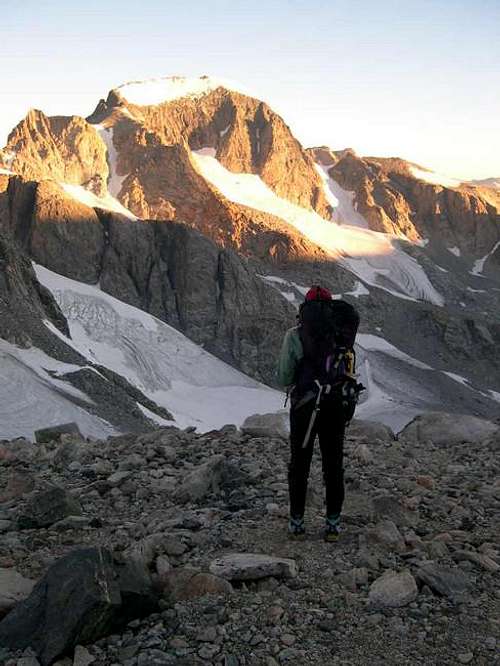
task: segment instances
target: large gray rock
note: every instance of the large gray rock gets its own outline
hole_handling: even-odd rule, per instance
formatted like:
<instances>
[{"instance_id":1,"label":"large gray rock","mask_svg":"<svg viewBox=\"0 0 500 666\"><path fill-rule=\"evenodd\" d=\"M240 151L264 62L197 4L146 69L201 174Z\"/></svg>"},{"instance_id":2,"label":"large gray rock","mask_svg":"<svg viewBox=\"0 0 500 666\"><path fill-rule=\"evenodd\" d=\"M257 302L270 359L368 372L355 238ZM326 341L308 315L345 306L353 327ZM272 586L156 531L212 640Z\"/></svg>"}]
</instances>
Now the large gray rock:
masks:
<instances>
[{"instance_id":1,"label":"large gray rock","mask_svg":"<svg viewBox=\"0 0 500 666\"><path fill-rule=\"evenodd\" d=\"M74 435L81 438L82 436L77 424L73 422L48 427L34 431L36 442L40 444L58 440L60 439L61 435L65 434Z\"/></svg>"},{"instance_id":2,"label":"large gray rock","mask_svg":"<svg viewBox=\"0 0 500 666\"><path fill-rule=\"evenodd\" d=\"M440 596L445 596L456 602L463 600L470 588L470 581L467 575L461 569L455 568L450 568L433 562L429 562L420 566L415 574L418 582L426 585Z\"/></svg>"},{"instance_id":3,"label":"large gray rock","mask_svg":"<svg viewBox=\"0 0 500 666\"><path fill-rule=\"evenodd\" d=\"M29 596L35 584L32 580L25 578L14 569L10 568L0 568L0 617L2 617L14 607L16 603Z\"/></svg>"},{"instance_id":4,"label":"large gray rock","mask_svg":"<svg viewBox=\"0 0 500 666\"><path fill-rule=\"evenodd\" d=\"M458 444L465 442L479 443L499 432L499 426L489 421L469 415L455 414L440 412L429 412L418 416L405 427L399 434L399 439L407 443L431 441L435 444L444 446Z\"/></svg>"},{"instance_id":5,"label":"large gray rock","mask_svg":"<svg viewBox=\"0 0 500 666\"><path fill-rule=\"evenodd\" d=\"M391 442L395 440L395 435L392 429L388 426L375 421L353 419L347 429L346 434L349 439L353 439L360 440L369 444L374 443Z\"/></svg>"},{"instance_id":6,"label":"large gray rock","mask_svg":"<svg viewBox=\"0 0 500 666\"><path fill-rule=\"evenodd\" d=\"M288 415L284 412L279 413L255 414L247 417L241 427L242 433L256 437L279 437L284 439L288 438L289 434Z\"/></svg>"},{"instance_id":7,"label":"large gray rock","mask_svg":"<svg viewBox=\"0 0 500 666\"><path fill-rule=\"evenodd\" d=\"M218 558L211 563L209 569L211 573L222 578L233 581L244 580L255 580L267 577L292 578L297 575L297 567L295 561L290 559L250 553L235 553Z\"/></svg>"},{"instance_id":8,"label":"large gray rock","mask_svg":"<svg viewBox=\"0 0 500 666\"><path fill-rule=\"evenodd\" d=\"M184 478L183 482L177 492L177 497L180 502L196 501L201 499L210 492L215 492L219 489L223 474L225 457L222 455L216 455L209 458L207 462L195 468Z\"/></svg>"},{"instance_id":9,"label":"large gray rock","mask_svg":"<svg viewBox=\"0 0 500 666\"><path fill-rule=\"evenodd\" d=\"M115 563L110 552L101 548L88 548L74 551L54 564L34 588L30 596L15 607L0 624L0 646L22 651L30 646L35 651L42 665L47 666L59 657L72 651L76 645L95 641L106 633L136 617L152 612L156 606L156 599L152 591L150 582L143 571L138 571L135 565L127 562Z\"/></svg>"},{"instance_id":10,"label":"large gray rock","mask_svg":"<svg viewBox=\"0 0 500 666\"><path fill-rule=\"evenodd\" d=\"M39 491L33 494L19 518L19 528L24 529L48 527L53 524L70 516L80 516L82 513L82 508L78 500L71 495L63 488L56 486Z\"/></svg>"},{"instance_id":11,"label":"large gray rock","mask_svg":"<svg viewBox=\"0 0 500 666\"><path fill-rule=\"evenodd\" d=\"M381 576L374 581L370 587L369 594L369 605L380 608L391 607L402 607L414 601L418 594L418 590L416 582L414 578L410 573L406 571L398 573L392 570L388 570Z\"/></svg>"}]
</instances>

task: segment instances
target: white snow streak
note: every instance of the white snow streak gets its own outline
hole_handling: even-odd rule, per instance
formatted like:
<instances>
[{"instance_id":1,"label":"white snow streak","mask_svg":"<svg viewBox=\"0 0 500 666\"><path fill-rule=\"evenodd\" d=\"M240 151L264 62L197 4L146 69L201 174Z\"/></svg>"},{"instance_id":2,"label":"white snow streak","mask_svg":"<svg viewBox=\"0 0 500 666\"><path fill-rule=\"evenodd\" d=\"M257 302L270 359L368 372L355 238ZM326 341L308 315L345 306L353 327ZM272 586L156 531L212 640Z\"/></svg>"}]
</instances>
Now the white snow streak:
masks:
<instances>
[{"instance_id":1,"label":"white snow streak","mask_svg":"<svg viewBox=\"0 0 500 666\"><path fill-rule=\"evenodd\" d=\"M449 252L453 254L457 257L459 257L461 256L461 252L459 248L457 246L453 246L455 247L447 248Z\"/></svg>"},{"instance_id":2,"label":"white snow streak","mask_svg":"<svg viewBox=\"0 0 500 666\"><path fill-rule=\"evenodd\" d=\"M328 175L328 167L319 162L315 166L317 171L324 182L324 190L327 200L334 209L332 220L337 223L368 229L369 227L367 220L356 210L353 204L355 193L350 191L345 190L334 180Z\"/></svg>"},{"instance_id":3,"label":"white snow streak","mask_svg":"<svg viewBox=\"0 0 500 666\"><path fill-rule=\"evenodd\" d=\"M61 182L60 185L66 193L76 200L92 208L100 208L120 214L132 220L137 220L138 218L134 215L115 198L108 193L105 197L99 197L79 185L75 185Z\"/></svg>"},{"instance_id":4,"label":"white snow streak","mask_svg":"<svg viewBox=\"0 0 500 666\"><path fill-rule=\"evenodd\" d=\"M425 370L433 370L432 367L408 355L393 345L383 338L370 334L363 334L359 333L356 338L357 345L366 351L382 352L416 367Z\"/></svg>"},{"instance_id":5,"label":"white snow streak","mask_svg":"<svg viewBox=\"0 0 500 666\"><path fill-rule=\"evenodd\" d=\"M474 275L479 275L483 272L485 263L490 256L493 255L500 246L500 241L498 241L490 251L489 253L479 260L475 261L471 273Z\"/></svg>"},{"instance_id":6,"label":"white snow streak","mask_svg":"<svg viewBox=\"0 0 500 666\"><path fill-rule=\"evenodd\" d=\"M386 290L401 298L425 300L438 305L443 305L443 298L433 287L422 268L417 261L398 248L394 243L395 239L389 235L353 226L339 225L323 218L315 212L305 209L277 196L257 175L231 172L226 169L213 157L197 151L192 153L193 160L204 178L213 185L230 200L279 217L326 251L332 258L336 259L365 282Z\"/></svg>"},{"instance_id":7,"label":"white snow streak","mask_svg":"<svg viewBox=\"0 0 500 666\"><path fill-rule=\"evenodd\" d=\"M117 172L117 164L118 154L113 139L113 127L105 128L100 125L94 125L94 127L106 145L107 151L107 159L109 171L109 176L107 185L109 193L112 197L117 198L121 190L123 183L127 176L127 174L119 176Z\"/></svg>"},{"instance_id":8,"label":"white snow streak","mask_svg":"<svg viewBox=\"0 0 500 666\"><path fill-rule=\"evenodd\" d=\"M410 170L413 176L418 179L433 184L451 188L459 187L462 181L461 180L428 170L410 166Z\"/></svg>"}]
</instances>

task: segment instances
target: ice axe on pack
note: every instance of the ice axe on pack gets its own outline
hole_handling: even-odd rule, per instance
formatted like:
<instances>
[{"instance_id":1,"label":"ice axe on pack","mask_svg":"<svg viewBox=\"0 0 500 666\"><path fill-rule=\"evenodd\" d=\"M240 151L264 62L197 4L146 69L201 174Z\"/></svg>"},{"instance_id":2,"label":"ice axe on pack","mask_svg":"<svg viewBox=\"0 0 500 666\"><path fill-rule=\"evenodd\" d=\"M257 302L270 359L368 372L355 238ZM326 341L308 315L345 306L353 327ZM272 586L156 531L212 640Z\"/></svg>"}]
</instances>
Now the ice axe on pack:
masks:
<instances>
[{"instance_id":1,"label":"ice axe on pack","mask_svg":"<svg viewBox=\"0 0 500 666\"><path fill-rule=\"evenodd\" d=\"M309 423L304 440L302 444L302 448L306 448L312 433L317 416L320 410L320 403L323 392L328 393L330 389L330 385L322 385L318 380L314 380L319 389L312 414Z\"/></svg>"}]
</instances>

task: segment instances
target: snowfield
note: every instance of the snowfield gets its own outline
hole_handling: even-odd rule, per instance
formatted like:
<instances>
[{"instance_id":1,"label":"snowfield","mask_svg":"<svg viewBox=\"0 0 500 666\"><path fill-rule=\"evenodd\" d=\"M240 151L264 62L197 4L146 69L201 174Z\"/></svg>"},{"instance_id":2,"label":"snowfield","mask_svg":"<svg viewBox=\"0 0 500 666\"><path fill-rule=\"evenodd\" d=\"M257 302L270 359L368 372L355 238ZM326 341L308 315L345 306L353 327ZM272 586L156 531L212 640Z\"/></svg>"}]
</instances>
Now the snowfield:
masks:
<instances>
[{"instance_id":1,"label":"snowfield","mask_svg":"<svg viewBox=\"0 0 500 666\"><path fill-rule=\"evenodd\" d=\"M90 402L89 398L70 384L57 378L58 375L80 369L80 366L66 364L55 360L37 348L23 349L0 339L0 363L2 379L0 383L0 438L9 439L22 436L32 440L34 431L41 428L71 421L77 422L85 436L100 437L116 434L116 429L102 419L87 412L82 406ZM76 402L84 403L81 407Z\"/></svg>"},{"instance_id":2,"label":"snowfield","mask_svg":"<svg viewBox=\"0 0 500 666\"><path fill-rule=\"evenodd\" d=\"M186 97L198 98L207 94L220 87L246 94L244 88L237 83L223 78L207 77L209 76L193 77L171 76L131 82L122 85L114 90L132 104L140 106L155 105Z\"/></svg>"},{"instance_id":3,"label":"snowfield","mask_svg":"<svg viewBox=\"0 0 500 666\"><path fill-rule=\"evenodd\" d=\"M395 237L363 228L358 224L353 224L360 216L355 210L349 193L335 189L340 198L330 191L329 198L331 202L337 201L343 217L349 224L339 224L323 218L315 212L303 208L277 196L257 175L231 172L215 159L213 147L191 152L193 161L204 178L214 186L229 200L278 217L292 226L365 282L385 290L399 297L414 300L424 300L440 306L444 305L444 299L432 285L424 271L417 261L399 248Z\"/></svg>"},{"instance_id":4,"label":"snowfield","mask_svg":"<svg viewBox=\"0 0 500 666\"><path fill-rule=\"evenodd\" d=\"M241 424L247 416L256 413L275 412L283 407L284 394L264 386L211 355L173 328L145 312L124 303L101 291L98 287L81 283L61 276L35 264L38 280L52 292L68 321L72 340L63 339L91 362L101 364L119 373L151 399L172 412L179 427L194 425L201 431L219 428L227 423ZM51 326L52 333L58 331Z\"/></svg>"}]
</instances>

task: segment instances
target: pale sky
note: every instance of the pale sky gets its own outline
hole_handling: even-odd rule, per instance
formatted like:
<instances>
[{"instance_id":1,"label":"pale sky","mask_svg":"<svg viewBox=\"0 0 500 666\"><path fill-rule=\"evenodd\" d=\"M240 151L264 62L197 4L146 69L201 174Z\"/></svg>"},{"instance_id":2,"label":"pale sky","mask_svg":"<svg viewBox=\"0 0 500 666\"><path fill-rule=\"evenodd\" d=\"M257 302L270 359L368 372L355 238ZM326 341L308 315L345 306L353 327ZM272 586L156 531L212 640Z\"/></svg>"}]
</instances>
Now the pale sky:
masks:
<instances>
[{"instance_id":1,"label":"pale sky","mask_svg":"<svg viewBox=\"0 0 500 666\"><path fill-rule=\"evenodd\" d=\"M256 0L252 3L238 0L86 0L77 4L63 0L0 0L0 65L0 146L5 144L8 133L32 106L50 115L88 115L111 88L131 80L170 75L198 76L204 74L236 80L279 112L304 146L328 145L334 149L352 147L361 155L400 156L448 175L463 178L500 177L500 0Z\"/></svg>"}]
</instances>

